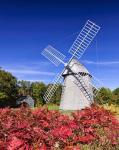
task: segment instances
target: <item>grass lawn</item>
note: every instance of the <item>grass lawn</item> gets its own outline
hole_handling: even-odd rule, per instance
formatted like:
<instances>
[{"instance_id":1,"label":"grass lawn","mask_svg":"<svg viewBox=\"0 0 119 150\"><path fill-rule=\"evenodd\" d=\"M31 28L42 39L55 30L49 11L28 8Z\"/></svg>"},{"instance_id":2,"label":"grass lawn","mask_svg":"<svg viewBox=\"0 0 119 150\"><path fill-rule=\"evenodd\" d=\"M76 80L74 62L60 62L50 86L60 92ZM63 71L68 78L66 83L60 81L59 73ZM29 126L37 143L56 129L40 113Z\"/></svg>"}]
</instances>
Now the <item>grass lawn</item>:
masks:
<instances>
[{"instance_id":1,"label":"grass lawn","mask_svg":"<svg viewBox=\"0 0 119 150\"><path fill-rule=\"evenodd\" d=\"M59 106L54 104L50 104L45 106L49 107L48 108L48 110L59 110Z\"/></svg>"},{"instance_id":2,"label":"grass lawn","mask_svg":"<svg viewBox=\"0 0 119 150\"><path fill-rule=\"evenodd\" d=\"M43 106L48 108L48 110L58 110L63 114L66 115L71 116L71 113L75 111L67 110L68 111L60 110L59 110L59 106L55 104L50 104Z\"/></svg>"}]
</instances>

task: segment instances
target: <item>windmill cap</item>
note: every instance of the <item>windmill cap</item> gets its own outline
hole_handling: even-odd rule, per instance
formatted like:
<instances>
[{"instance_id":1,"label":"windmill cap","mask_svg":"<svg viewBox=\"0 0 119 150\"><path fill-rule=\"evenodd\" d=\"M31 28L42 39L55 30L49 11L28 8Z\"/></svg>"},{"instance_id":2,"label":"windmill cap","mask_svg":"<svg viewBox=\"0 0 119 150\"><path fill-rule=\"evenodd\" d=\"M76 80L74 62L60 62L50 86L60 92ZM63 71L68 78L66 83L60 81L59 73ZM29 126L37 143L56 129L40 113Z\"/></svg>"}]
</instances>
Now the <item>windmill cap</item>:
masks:
<instances>
[{"instance_id":1,"label":"windmill cap","mask_svg":"<svg viewBox=\"0 0 119 150\"><path fill-rule=\"evenodd\" d=\"M74 71L72 72L77 74L78 73L83 73L87 74L91 76L87 69L83 66L85 65L83 65L76 59L71 59L73 60L69 63L69 67ZM66 69L65 70L63 74L63 76L71 74L72 73L68 71L70 70Z\"/></svg>"}]
</instances>

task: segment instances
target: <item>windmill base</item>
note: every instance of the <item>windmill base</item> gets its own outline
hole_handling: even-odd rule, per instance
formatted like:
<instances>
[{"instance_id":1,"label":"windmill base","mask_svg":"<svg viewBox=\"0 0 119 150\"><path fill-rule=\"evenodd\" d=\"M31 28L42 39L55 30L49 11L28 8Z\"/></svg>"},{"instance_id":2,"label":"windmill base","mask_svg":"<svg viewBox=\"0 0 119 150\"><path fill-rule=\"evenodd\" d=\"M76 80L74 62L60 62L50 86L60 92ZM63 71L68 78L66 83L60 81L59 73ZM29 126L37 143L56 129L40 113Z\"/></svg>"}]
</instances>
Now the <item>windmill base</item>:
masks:
<instances>
[{"instance_id":1,"label":"windmill base","mask_svg":"<svg viewBox=\"0 0 119 150\"><path fill-rule=\"evenodd\" d=\"M63 110L81 110L87 107L90 107L92 105L88 104L87 105L85 104L78 103L80 104L78 105L71 104L73 105L71 106L65 104L61 105L63 104L60 104L60 108L58 109Z\"/></svg>"}]
</instances>

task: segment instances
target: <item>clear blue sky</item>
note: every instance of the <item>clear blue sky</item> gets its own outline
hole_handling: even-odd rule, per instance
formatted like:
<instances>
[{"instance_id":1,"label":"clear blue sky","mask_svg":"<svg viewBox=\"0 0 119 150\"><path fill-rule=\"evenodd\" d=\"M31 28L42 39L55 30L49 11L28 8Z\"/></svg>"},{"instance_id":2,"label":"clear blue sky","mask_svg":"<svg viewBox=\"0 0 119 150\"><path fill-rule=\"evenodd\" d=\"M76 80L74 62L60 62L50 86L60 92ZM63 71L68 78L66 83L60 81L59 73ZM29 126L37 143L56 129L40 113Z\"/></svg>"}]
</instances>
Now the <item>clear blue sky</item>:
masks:
<instances>
[{"instance_id":1,"label":"clear blue sky","mask_svg":"<svg viewBox=\"0 0 119 150\"><path fill-rule=\"evenodd\" d=\"M119 86L119 5L118 1L114 0L50 0L0 0L0 61L0 65L2 68L11 72L19 79L34 81L43 81L47 83L51 81L57 73L61 71L62 65L58 69L41 55L41 51L49 44L53 45L55 47L67 56L69 56L68 51L77 34L73 34L80 31L87 19L89 19L95 22L102 27L95 40L91 44L81 59L81 61L88 69L91 73L103 82L105 86L113 89Z\"/></svg>"}]
</instances>

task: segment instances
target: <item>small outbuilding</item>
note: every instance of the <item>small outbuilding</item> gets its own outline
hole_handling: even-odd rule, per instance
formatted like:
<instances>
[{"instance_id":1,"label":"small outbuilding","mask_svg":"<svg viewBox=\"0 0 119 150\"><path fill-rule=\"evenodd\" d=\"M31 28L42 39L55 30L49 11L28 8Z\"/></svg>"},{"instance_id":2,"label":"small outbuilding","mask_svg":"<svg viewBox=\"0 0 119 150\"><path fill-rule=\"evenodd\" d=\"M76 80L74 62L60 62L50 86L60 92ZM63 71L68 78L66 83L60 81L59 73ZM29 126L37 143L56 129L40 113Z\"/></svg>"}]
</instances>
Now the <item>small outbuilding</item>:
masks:
<instances>
[{"instance_id":1,"label":"small outbuilding","mask_svg":"<svg viewBox=\"0 0 119 150\"><path fill-rule=\"evenodd\" d=\"M21 106L28 107L32 107L30 108L34 107L35 100L34 102L34 100L31 96L27 95L29 96L24 96L20 97L17 101L16 99L16 103L17 107Z\"/></svg>"}]
</instances>

